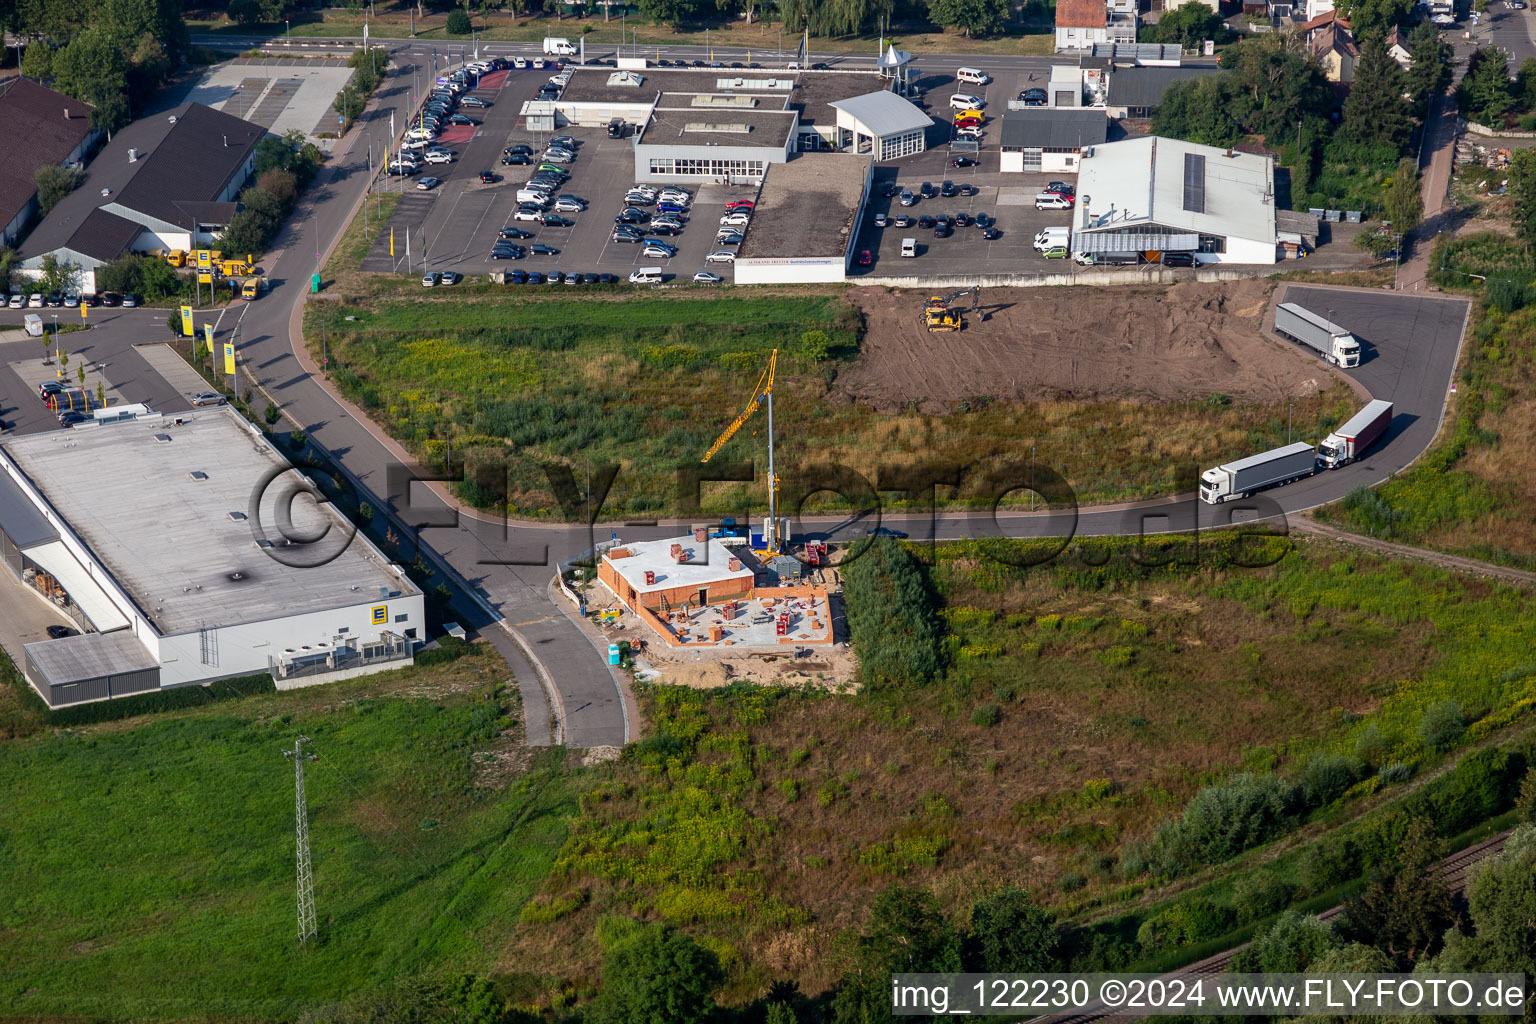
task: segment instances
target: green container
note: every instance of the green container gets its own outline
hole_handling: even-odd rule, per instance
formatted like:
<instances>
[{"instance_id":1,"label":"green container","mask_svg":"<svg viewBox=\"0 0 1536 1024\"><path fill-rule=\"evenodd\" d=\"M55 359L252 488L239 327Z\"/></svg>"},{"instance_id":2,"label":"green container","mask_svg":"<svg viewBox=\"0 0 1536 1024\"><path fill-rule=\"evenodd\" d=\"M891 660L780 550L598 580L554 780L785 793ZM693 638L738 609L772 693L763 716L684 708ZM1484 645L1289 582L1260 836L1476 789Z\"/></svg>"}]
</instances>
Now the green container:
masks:
<instances>
[{"instance_id":1,"label":"green container","mask_svg":"<svg viewBox=\"0 0 1536 1024\"><path fill-rule=\"evenodd\" d=\"M316 273L311 276L311 293L320 293L322 280L320 273Z\"/></svg>"}]
</instances>

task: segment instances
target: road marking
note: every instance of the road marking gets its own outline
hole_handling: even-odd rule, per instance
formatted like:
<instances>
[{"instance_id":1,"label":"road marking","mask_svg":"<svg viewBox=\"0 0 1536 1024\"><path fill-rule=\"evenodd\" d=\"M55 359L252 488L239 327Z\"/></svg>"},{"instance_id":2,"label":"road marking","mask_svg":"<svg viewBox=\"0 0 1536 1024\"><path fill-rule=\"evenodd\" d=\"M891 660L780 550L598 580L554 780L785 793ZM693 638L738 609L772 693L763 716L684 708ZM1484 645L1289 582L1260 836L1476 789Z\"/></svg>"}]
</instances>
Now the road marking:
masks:
<instances>
[{"instance_id":1,"label":"road marking","mask_svg":"<svg viewBox=\"0 0 1536 1024\"><path fill-rule=\"evenodd\" d=\"M515 628L519 628L542 623L553 620L556 616L546 616L546 617L538 619L515 623L510 624Z\"/></svg>"}]
</instances>

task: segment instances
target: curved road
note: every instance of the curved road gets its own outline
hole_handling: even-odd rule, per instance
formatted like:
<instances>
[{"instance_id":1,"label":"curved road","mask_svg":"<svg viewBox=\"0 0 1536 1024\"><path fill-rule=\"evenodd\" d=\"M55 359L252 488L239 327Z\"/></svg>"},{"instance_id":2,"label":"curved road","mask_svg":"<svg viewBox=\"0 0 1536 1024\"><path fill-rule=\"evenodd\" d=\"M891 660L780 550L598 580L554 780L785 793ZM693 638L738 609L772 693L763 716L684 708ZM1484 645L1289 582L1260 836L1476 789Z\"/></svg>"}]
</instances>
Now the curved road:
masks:
<instances>
[{"instance_id":1,"label":"curved road","mask_svg":"<svg viewBox=\"0 0 1536 1024\"><path fill-rule=\"evenodd\" d=\"M578 527L533 523L502 524L456 513L439 488L417 485L407 495L393 467L409 462L402 450L330 391L305 352L299 327L308 281L357 211L368 184L366 133L387 136L393 110L397 129L405 126L416 43L406 40L374 40L394 51L396 63L354 131L340 142L265 262L274 287L267 297L241 307L233 328L242 365L319 447L331 453L361 487L387 501L406 525L420 527L424 547L465 584L481 605L474 625L508 656L526 699L530 743L560 742L576 748L623 744L634 737L636 713L593 639L548 592L554 563L588 549L588 534ZM1340 498L1351 490L1387 479L1418 457L1437 433L1469 308L1463 299L1287 284L1285 298L1328 312L1366 341L1366 360L1350 374L1366 392L1397 403L1392 433L1363 462L1243 501L1212 508L1189 496L1079 512L1076 516L1047 513L1000 514L998 524L1009 536L1098 536L1183 531L1296 513ZM888 516L884 523L918 538L952 539L985 534L985 522L974 515ZM599 540L622 528L626 540L677 535L675 523L603 524L594 533ZM801 524L808 535L835 533L839 525L861 534L873 521L821 516ZM531 52L532 44L482 43L481 53ZM663 47L664 54L689 55L698 47ZM1031 63L1027 58L993 58L1014 68ZM988 64L988 58L965 57L968 64ZM1191 487L1201 467L1189 467ZM1042 451L1039 466L1052 461Z\"/></svg>"}]
</instances>

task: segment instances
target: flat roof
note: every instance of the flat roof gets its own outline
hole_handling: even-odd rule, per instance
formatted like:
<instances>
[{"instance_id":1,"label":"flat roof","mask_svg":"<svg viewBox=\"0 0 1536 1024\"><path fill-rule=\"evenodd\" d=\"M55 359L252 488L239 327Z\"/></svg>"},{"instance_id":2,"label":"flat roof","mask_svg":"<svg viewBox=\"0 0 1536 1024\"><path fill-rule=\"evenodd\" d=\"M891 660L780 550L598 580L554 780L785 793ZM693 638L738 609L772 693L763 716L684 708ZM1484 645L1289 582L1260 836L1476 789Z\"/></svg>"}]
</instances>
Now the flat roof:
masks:
<instances>
[{"instance_id":1,"label":"flat roof","mask_svg":"<svg viewBox=\"0 0 1536 1024\"><path fill-rule=\"evenodd\" d=\"M640 80L639 85L610 85L613 68L577 67L569 84L562 91L559 103L652 103L664 94L721 94L757 96L761 101L756 109L767 107L771 98L799 112L801 124L835 125L832 102L881 91L887 84L878 73L838 71L787 71L780 69L696 69L648 68L635 71ZM792 88L768 88L769 83L792 83Z\"/></svg>"},{"instance_id":2,"label":"flat roof","mask_svg":"<svg viewBox=\"0 0 1536 1024\"><path fill-rule=\"evenodd\" d=\"M23 550L50 542L58 539L58 533L44 515L7 473L0 471L0 528L19 549Z\"/></svg>"},{"instance_id":3,"label":"flat roof","mask_svg":"<svg viewBox=\"0 0 1536 1024\"><path fill-rule=\"evenodd\" d=\"M50 685L159 668L158 661L131 630L121 629L105 633L91 633L31 643L24 646L25 654Z\"/></svg>"},{"instance_id":4,"label":"flat roof","mask_svg":"<svg viewBox=\"0 0 1536 1024\"><path fill-rule=\"evenodd\" d=\"M1272 161L1267 157L1161 137L1150 136L1096 145L1080 158L1077 194L1092 205L1074 212L1079 231L1112 231L1140 225L1155 225L1197 233L1273 242L1277 234Z\"/></svg>"},{"instance_id":5,"label":"flat roof","mask_svg":"<svg viewBox=\"0 0 1536 1024\"><path fill-rule=\"evenodd\" d=\"M661 108L719 113L730 111L752 112L761 111L782 111L788 109L791 93L782 92L722 93L711 91L663 92L656 105Z\"/></svg>"},{"instance_id":6,"label":"flat roof","mask_svg":"<svg viewBox=\"0 0 1536 1024\"><path fill-rule=\"evenodd\" d=\"M355 536L340 553L317 567L290 566L272 557L257 540L249 516L254 495L259 494L258 512L264 536L281 541L277 511L290 464L230 407L180 414L183 425L171 425L170 418L153 416L116 424L24 435L0 446L160 632L165 635L362 604L370 600L419 593L362 535ZM292 502L291 536L312 535L326 526L344 539L352 529L330 503L318 505L302 496ZM281 549L288 561L303 561L307 548L299 544ZM321 542L313 554L340 546Z\"/></svg>"},{"instance_id":7,"label":"flat roof","mask_svg":"<svg viewBox=\"0 0 1536 1024\"><path fill-rule=\"evenodd\" d=\"M908 100L889 91L879 91L832 101L830 106L851 116L877 137L885 137L927 128L933 124L933 118Z\"/></svg>"},{"instance_id":8,"label":"flat roof","mask_svg":"<svg viewBox=\"0 0 1536 1024\"><path fill-rule=\"evenodd\" d=\"M750 224L738 254L738 259L789 257L844 257L872 158L864 154L803 154L791 161L768 165Z\"/></svg>"},{"instance_id":9,"label":"flat roof","mask_svg":"<svg viewBox=\"0 0 1536 1024\"><path fill-rule=\"evenodd\" d=\"M603 556L638 594L684 587L703 586L727 580L744 578L750 581L755 577L754 570L744 562L734 571L729 568L729 561L737 556L716 538L701 544L688 535L676 538L628 543L613 549ZM691 553L692 561L679 563L671 557L670 548L675 542ZM655 572L655 584L646 584L644 573L648 570ZM618 551L628 551L628 557L613 557Z\"/></svg>"},{"instance_id":10,"label":"flat roof","mask_svg":"<svg viewBox=\"0 0 1536 1024\"><path fill-rule=\"evenodd\" d=\"M1102 108L1041 108L1010 110L1002 116L1000 144L1005 147L1059 149L1079 149L1105 143L1108 129L1108 118Z\"/></svg>"},{"instance_id":11,"label":"flat roof","mask_svg":"<svg viewBox=\"0 0 1536 1024\"><path fill-rule=\"evenodd\" d=\"M1217 73L1221 69L1213 66L1190 65L1177 67L1139 66L1113 69L1106 77L1107 106L1149 108L1158 106L1167 90L1174 85Z\"/></svg>"},{"instance_id":12,"label":"flat roof","mask_svg":"<svg viewBox=\"0 0 1536 1024\"><path fill-rule=\"evenodd\" d=\"M796 114L792 111L745 111L725 109L679 110L656 109L635 144L639 146L661 146L671 148L692 146L769 148L783 151L794 133Z\"/></svg>"}]
</instances>

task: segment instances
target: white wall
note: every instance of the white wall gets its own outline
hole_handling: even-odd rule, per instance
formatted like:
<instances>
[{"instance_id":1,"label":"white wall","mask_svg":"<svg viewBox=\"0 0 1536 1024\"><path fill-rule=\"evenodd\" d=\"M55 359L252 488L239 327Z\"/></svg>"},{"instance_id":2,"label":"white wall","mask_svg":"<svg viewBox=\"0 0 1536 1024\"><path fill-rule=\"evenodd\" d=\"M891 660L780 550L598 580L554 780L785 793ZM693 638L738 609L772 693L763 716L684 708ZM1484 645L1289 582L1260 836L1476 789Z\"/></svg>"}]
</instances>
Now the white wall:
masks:
<instances>
[{"instance_id":1,"label":"white wall","mask_svg":"<svg viewBox=\"0 0 1536 1024\"><path fill-rule=\"evenodd\" d=\"M1079 161L1078 153L1060 153L1044 152L1041 159L1041 173L1077 173Z\"/></svg>"},{"instance_id":2,"label":"white wall","mask_svg":"<svg viewBox=\"0 0 1536 1024\"><path fill-rule=\"evenodd\" d=\"M196 632L161 637L159 648L162 687L269 671L269 658L279 658L286 648L296 648L321 642L334 645L342 627L361 644L374 641L383 630L403 635L407 629L415 629L418 642L426 640L426 626L422 594L385 600L376 599L337 609L237 625L217 626L216 635L218 666L204 665L200 633ZM382 626L371 624L371 608L385 605L387 622ZM382 668L399 667L396 663L383 663ZM405 621L395 622L396 615L406 615Z\"/></svg>"},{"instance_id":3,"label":"white wall","mask_svg":"<svg viewBox=\"0 0 1536 1024\"><path fill-rule=\"evenodd\" d=\"M1108 42L1108 31L1104 28L1058 27L1056 29L1055 48L1057 52L1079 49L1089 49L1095 43Z\"/></svg>"},{"instance_id":4,"label":"white wall","mask_svg":"<svg viewBox=\"0 0 1536 1024\"><path fill-rule=\"evenodd\" d=\"M1023 169L1023 156L1022 151L1001 151L1000 158L1000 171L1022 173Z\"/></svg>"},{"instance_id":5,"label":"white wall","mask_svg":"<svg viewBox=\"0 0 1536 1024\"><path fill-rule=\"evenodd\" d=\"M1277 262L1277 247L1274 240L1252 240L1228 236L1225 253L1215 254L1203 253L1198 256L1203 262L1248 264L1273 264Z\"/></svg>"},{"instance_id":6,"label":"white wall","mask_svg":"<svg viewBox=\"0 0 1536 1024\"><path fill-rule=\"evenodd\" d=\"M734 265L735 284L840 283L846 280L846 263L844 258L834 257L804 258L762 258L738 259Z\"/></svg>"}]
</instances>

